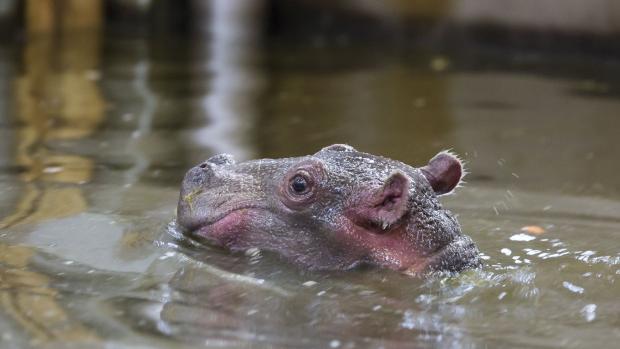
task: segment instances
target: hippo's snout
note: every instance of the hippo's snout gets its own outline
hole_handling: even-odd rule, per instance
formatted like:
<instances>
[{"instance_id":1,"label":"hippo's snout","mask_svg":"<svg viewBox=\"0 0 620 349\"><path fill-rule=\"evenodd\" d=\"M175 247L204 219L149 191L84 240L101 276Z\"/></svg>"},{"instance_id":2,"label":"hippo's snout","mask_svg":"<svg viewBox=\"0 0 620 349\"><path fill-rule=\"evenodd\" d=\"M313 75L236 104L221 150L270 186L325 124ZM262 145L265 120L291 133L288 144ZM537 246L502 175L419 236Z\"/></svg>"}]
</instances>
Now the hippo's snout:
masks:
<instances>
[{"instance_id":1,"label":"hippo's snout","mask_svg":"<svg viewBox=\"0 0 620 349\"><path fill-rule=\"evenodd\" d=\"M465 235L458 235L451 243L446 246L438 253L429 260L427 267L428 271L437 271L460 272L467 269L477 268L482 265L478 248L470 237Z\"/></svg>"},{"instance_id":2,"label":"hippo's snout","mask_svg":"<svg viewBox=\"0 0 620 349\"><path fill-rule=\"evenodd\" d=\"M186 173L183 185L184 191L193 191L193 189L199 187L204 188L210 186L216 176L216 170L218 166L234 165L235 161L232 155L228 154L218 154L209 158L205 161L192 168Z\"/></svg>"},{"instance_id":3,"label":"hippo's snout","mask_svg":"<svg viewBox=\"0 0 620 349\"><path fill-rule=\"evenodd\" d=\"M188 170L184 177L182 188L180 194L177 210L178 223L183 227L189 230L193 229L200 225L201 219L195 214L196 210L203 210L206 208L200 206L198 201L200 196L204 191L213 186L214 180L216 175L212 165L208 160Z\"/></svg>"}]
</instances>

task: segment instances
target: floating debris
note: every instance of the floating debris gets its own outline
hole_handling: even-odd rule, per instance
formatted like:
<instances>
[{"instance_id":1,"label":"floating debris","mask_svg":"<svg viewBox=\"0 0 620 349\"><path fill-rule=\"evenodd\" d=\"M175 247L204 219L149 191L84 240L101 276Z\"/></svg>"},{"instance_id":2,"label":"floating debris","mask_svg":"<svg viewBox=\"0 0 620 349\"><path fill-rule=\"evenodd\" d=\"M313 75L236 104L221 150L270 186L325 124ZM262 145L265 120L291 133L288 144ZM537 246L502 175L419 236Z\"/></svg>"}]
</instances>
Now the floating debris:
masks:
<instances>
[{"instance_id":1,"label":"floating debris","mask_svg":"<svg viewBox=\"0 0 620 349\"><path fill-rule=\"evenodd\" d=\"M534 225L530 225L532 226L525 226L521 228L521 231L523 231L531 234L540 235L545 233L547 231L542 227Z\"/></svg>"}]
</instances>

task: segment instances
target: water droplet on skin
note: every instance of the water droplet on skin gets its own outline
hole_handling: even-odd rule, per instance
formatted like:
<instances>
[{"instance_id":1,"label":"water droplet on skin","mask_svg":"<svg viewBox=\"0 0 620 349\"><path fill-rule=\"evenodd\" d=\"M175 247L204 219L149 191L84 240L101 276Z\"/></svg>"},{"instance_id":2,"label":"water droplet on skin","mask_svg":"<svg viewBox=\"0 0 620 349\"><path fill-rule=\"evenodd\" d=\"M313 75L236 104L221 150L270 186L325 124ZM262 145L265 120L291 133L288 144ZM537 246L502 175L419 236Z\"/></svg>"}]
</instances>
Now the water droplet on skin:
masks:
<instances>
[{"instance_id":1,"label":"water droplet on skin","mask_svg":"<svg viewBox=\"0 0 620 349\"><path fill-rule=\"evenodd\" d=\"M330 348L336 348L340 347L341 343L339 340L331 340L329 344Z\"/></svg>"},{"instance_id":2,"label":"water droplet on skin","mask_svg":"<svg viewBox=\"0 0 620 349\"><path fill-rule=\"evenodd\" d=\"M315 281L310 280L305 282L302 285L306 287L311 287L316 285L318 283Z\"/></svg>"},{"instance_id":3,"label":"water droplet on skin","mask_svg":"<svg viewBox=\"0 0 620 349\"><path fill-rule=\"evenodd\" d=\"M503 254L507 256L510 256L512 253L513 252L509 249L507 248L503 248L499 251Z\"/></svg>"}]
</instances>

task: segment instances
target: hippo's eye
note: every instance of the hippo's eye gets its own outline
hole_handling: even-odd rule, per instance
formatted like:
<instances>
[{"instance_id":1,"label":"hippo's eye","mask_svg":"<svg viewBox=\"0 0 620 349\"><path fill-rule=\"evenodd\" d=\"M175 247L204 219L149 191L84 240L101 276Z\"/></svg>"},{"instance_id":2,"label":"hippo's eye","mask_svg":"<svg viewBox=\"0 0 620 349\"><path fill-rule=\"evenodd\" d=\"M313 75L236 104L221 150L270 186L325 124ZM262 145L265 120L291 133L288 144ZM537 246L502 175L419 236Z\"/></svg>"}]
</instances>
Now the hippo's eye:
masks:
<instances>
[{"instance_id":1,"label":"hippo's eye","mask_svg":"<svg viewBox=\"0 0 620 349\"><path fill-rule=\"evenodd\" d=\"M302 175L298 174L293 177L291 181L290 186L292 190L295 194L305 194L309 191L309 187L310 187L307 179Z\"/></svg>"},{"instance_id":2,"label":"hippo's eye","mask_svg":"<svg viewBox=\"0 0 620 349\"><path fill-rule=\"evenodd\" d=\"M278 187L279 196L285 206L293 210L302 210L308 208L317 198L321 192L322 181L325 175L325 171L322 162L312 159L301 163L287 173Z\"/></svg>"}]
</instances>

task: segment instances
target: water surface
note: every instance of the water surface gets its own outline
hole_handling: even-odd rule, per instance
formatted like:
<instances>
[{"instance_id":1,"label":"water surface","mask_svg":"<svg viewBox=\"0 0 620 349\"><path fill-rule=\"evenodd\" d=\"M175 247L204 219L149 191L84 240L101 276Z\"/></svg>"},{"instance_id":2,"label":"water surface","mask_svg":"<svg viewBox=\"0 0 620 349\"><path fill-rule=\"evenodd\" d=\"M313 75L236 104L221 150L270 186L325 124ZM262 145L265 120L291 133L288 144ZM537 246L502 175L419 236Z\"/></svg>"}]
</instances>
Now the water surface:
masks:
<instances>
[{"instance_id":1,"label":"water surface","mask_svg":"<svg viewBox=\"0 0 620 349\"><path fill-rule=\"evenodd\" d=\"M585 58L507 55L471 58L431 52L400 52L350 45L301 47L289 44L237 45L225 42L179 42L118 38L82 33L71 38L45 37L0 49L0 333L2 348L87 346L113 348L173 347L246 348L410 348L530 347L551 348L608 347L620 339L620 285L620 198L617 132L620 128L618 81L600 69L616 70L614 65L601 66ZM440 150L450 148L464 157L470 173L464 188L442 200L480 247L486 262L484 268L457 276L419 280L381 269L321 274L299 270L263 252L235 255L184 239L172 228L179 186L185 170L217 152L229 152L241 159L309 154L330 143L348 143L364 151L386 155L419 167Z\"/></svg>"}]
</instances>

